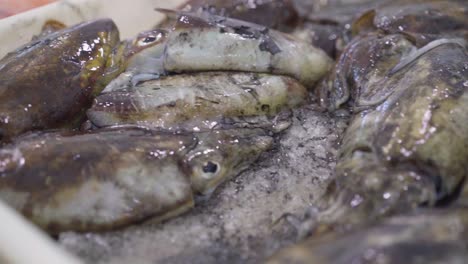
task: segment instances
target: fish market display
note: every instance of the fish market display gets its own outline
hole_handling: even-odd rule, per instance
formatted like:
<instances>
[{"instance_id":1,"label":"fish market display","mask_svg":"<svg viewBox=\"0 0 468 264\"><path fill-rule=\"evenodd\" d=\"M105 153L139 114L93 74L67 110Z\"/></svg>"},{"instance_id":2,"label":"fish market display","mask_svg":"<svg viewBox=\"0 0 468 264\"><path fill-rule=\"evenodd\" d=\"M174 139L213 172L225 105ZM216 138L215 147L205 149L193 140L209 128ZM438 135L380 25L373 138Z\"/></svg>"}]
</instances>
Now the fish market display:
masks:
<instances>
[{"instance_id":1,"label":"fish market display","mask_svg":"<svg viewBox=\"0 0 468 264\"><path fill-rule=\"evenodd\" d=\"M309 238L272 256L271 263L464 263L468 257L468 193L466 185L468 169L468 3L460 0L413 0L245 1L191 0L179 10L155 9L168 17L165 21L151 29L143 29L132 39L120 40L116 25L109 18L86 22L67 28L59 21L49 21L32 41L0 60L0 198L51 235L66 231L95 232L116 229L150 220L157 222L180 215L210 196L224 182L235 177L248 168L266 151L270 150L291 124L302 124L297 109L306 105L351 118L340 144L335 171L316 210L301 222L313 221L306 229ZM287 158L293 159L309 150L301 150ZM265 218L274 218L278 212L271 211ZM286 221L293 215L286 212Z\"/></svg>"},{"instance_id":2,"label":"fish market display","mask_svg":"<svg viewBox=\"0 0 468 264\"><path fill-rule=\"evenodd\" d=\"M290 110L307 102L308 92L300 82L316 81L330 66L330 59L321 51L305 43L297 42L278 32L270 32L264 27L239 21L234 21L207 13L203 17L189 13L176 13L164 10L178 17L175 27L171 30L159 29L143 31L131 40L119 41L117 29L111 20L98 20L63 29L61 22L51 21L46 24L42 33L29 44L2 60L3 92L0 96L4 108L1 132L11 142L1 147L0 168L0 197L48 232L106 230L123 226L150 218L163 219L177 215L193 206L193 195L210 195L219 184L244 170L273 144L271 132L280 132L289 126ZM187 34L186 30L203 33L208 25L209 35L232 41L246 42L239 54L259 54L259 62L233 58L231 63L238 66L227 68L219 61L208 67L187 68L184 64L191 54L179 56L180 36ZM94 96L96 102L87 112L89 120L81 126L84 131L40 131L20 136L27 131L55 128L76 128ZM293 52L304 62L298 66L289 62L283 53L283 43L286 53L291 53L292 45L300 47ZM288 73L297 78L248 72L197 72L227 70ZM200 59L208 62L214 54L201 52ZM234 31L234 27L241 30L231 40L229 31ZM261 65L266 60L271 62L272 66ZM190 70L190 74L171 74ZM120 80L131 77L130 84Z\"/></svg>"},{"instance_id":3,"label":"fish market display","mask_svg":"<svg viewBox=\"0 0 468 264\"><path fill-rule=\"evenodd\" d=\"M147 81L133 88L122 89L114 91L106 91L97 97L93 105L87 112L89 120L97 127L128 124L134 124L159 129L174 131L204 131L229 127L269 127L273 130L281 130L287 127L288 119L284 125L275 118L278 114L306 103L308 96L306 88L291 77L250 73L208 72L204 73L174 75L155 80Z\"/></svg>"}]
</instances>

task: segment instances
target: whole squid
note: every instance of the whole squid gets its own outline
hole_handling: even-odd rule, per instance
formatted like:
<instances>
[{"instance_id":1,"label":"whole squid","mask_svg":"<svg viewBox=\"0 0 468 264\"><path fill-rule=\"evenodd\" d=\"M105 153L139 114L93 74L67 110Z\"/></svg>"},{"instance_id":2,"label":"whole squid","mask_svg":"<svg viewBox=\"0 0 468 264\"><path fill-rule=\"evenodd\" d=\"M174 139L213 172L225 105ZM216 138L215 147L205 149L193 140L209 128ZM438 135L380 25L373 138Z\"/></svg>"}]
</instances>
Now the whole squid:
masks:
<instances>
[{"instance_id":1,"label":"whole squid","mask_svg":"<svg viewBox=\"0 0 468 264\"><path fill-rule=\"evenodd\" d=\"M114 63L113 48L119 43L119 33L114 23L107 19L82 23L72 27L40 36L31 42L4 57L0 62L0 138L6 141L26 131L77 125L84 116L85 109L90 106L93 96L97 95L120 70Z\"/></svg>"},{"instance_id":2,"label":"whole squid","mask_svg":"<svg viewBox=\"0 0 468 264\"><path fill-rule=\"evenodd\" d=\"M142 46L149 45L143 51L132 56L124 73L111 82L106 90L124 86L132 87L143 81L159 78L162 75L173 73L209 71L240 71L288 75L296 79L308 88L312 88L317 80L323 76L331 66L332 61L323 51L288 35L259 25L224 17L204 13L200 14L157 9L171 17L175 18L175 25L170 29L156 29L142 33L131 43Z\"/></svg>"},{"instance_id":3,"label":"whole squid","mask_svg":"<svg viewBox=\"0 0 468 264\"><path fill-rule=\"evenodd\" d=\"M280 131L288 127L289 120L281 119L281 116L288 117L286 112L307 102L308 94L306 88L291 77L252 73L207 72L205 73L182 74L163 77L159 79L144 82L133 88L121 88L110 91L106 90L96 98L94 103L87 113L89 119L94 126L101 127L116 125L133 124L169 131L191 131L195 132L236 127L264 127L274 131Z\"/></svg>"},{"instance_id":4,"label":"whole squid","mask_svg":"<svg viewBox=\"0 0 468 264\"><path fill-rule=\"evenodd\" d=\"M112 229L149 219L161 220L178 215L194 206L194 194L209 194L223 181L238 174L259 157L261 153L271 147L272 140L263 130L228 130L206 133L177 135L170 133L161 133L135 127L116 127L86 133L66 132L43 132L22 136L0 149L0 198L42 228L53 234L68 230L79 231L99 231Z\"/></svg>"},{"instance_id":5,"label":"whole squid","mask_svg":"<svg viewBox=\"0 0 468 264\"><path fill-rule=\"evenodd\" d=\"M393 37L388 35L382 39L376 37L372 43L381 43L389 57L381 56L373 57L376 65L385 65L381 67L360 67L370 64L363 58L351 62L354 66L351 71L339 71L335 80L346 80L352 93L342 93L348 94L356 112L344 136L336 169L336 180L329 186L329 198L334 201L332 206L324 212L323 218L333 222L337 221L344 226L363 225L386 215L409 211L423 205L433 205L453 195L467 176L468 170L466 162L468 158L468 126L466 121L468 117L468 56L465 42L457 40L436 41L434 45L429 42L428 47L411 52L404 44L405 40L385 42ZM399 49L405 57L401 56L404 63L394 59ZM361 71L362 75L353 75L354 71ZM341 82L330 82L331 85L341 85ZM363 44L362 49L370 50Z\"/></svg>"}]
</instances>

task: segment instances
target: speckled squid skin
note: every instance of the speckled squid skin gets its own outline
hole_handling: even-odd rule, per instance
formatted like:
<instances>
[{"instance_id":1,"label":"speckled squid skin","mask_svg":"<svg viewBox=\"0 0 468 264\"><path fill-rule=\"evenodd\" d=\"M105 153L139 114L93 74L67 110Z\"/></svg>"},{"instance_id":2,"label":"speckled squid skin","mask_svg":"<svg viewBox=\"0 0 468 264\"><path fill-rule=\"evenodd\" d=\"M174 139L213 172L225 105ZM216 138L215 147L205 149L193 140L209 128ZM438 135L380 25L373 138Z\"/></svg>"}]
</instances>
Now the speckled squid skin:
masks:
<instances>
[{"instance_id":1,"label":"speckled squid skin","mask_svg":"<svg viewBox=\"0 0 468 264\"><path fill-rule=\"evenodd\" d=\"M83 110L90 105L92 97L102 90L110 77L105 75L105 70L109 65L113 47L118 43L119 39L118 31L114 23L106 18L81 24L43 36L10 53L0 61L0 135L5 139L9 139L24 132L38 129L55 128L69 124L83 116Z\"/></svg>"},{"instance_id":2,"label":"speckled squid skin","mask_svg":"<svg viewBox=\"0 0 468 264\"><path fill-rule=\"evenodd\" d=\"M281 112L300 106L307 102L308 96L307 89L291 77L252 73L206 72L205 73L183 74L168 76L155 80L144 82L133 88L124 88L109 90L95 98L93 106L87 112L89 120L98 127L126 124L135 124L156 129L175 131L206 131L231 127L267 127L272 128L275 124L275 116ZM288 125L283 125L276 130L284 129Z\"/></svg>"},{"instance_id":3,"label":"speckled squid skin","mask_svg":"<svg viewBox=\"0 0 468 264\"><path fill-rule=\"evenodd\" d=\"M356 230L346 234L334 233L321 237L313 237L299 244L280 251L273 255L266 263L327 264L370 263L384 264L401 263L413 264L424 263L434 264L438 263L457 264L465 263L468 258L466 247L468 243L468 207L458 206L449 208L427 210L419 210L410 214L391 217L376 225Z\"/></svg>"},{"instance_id":4,"label":"speckled squid skin","mask_svg":"<svg viewBox=\"0 0 468 264\"><path fill-rule=\"evenodd\" d=\"M423 204L431 205L456 191L467 175L468 145L468 84L468 54L465 46L455 42L441 45L431 49L391 76L385 75L378 81L362 86L353 86L353 102L374 101L374 105L370 104L363 110L356 113L344 136L336 169L337 179L329 186L329 198L334 201L332 206L324 212L324 221L338 222L344 228L356 225L363 225L386 215L409 211Z\"/></svg>"},{"instance_id":5,"label":"speckled squid skin","mask_svg":"<svg viewBox=\"0 0 468 264\"><path fill-rule=\"evenodd\" d=\"M192 135L178 135L158 133L136 128L116 128L81 134L51 133L43 133L21 137L15 142L0 149L0 197L36 224L51 233L56 233L69 230L78 231L100 231L120 227L150 218L167 216L174 212L180 213L193 206L192 193L190 182L190 168L184 165L182 156L198 143Z\"/></svg>"}]
</instances>

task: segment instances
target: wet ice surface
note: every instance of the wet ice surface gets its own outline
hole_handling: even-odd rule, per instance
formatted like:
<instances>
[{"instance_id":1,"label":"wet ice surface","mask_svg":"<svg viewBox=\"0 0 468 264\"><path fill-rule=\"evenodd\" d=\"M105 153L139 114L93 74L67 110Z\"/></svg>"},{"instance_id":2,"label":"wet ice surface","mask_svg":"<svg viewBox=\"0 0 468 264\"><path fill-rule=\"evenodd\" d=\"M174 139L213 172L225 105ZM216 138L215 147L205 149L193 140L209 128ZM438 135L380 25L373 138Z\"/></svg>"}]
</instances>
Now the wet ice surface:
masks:
<instances>
[{"instance_id":1,"label":"wet ice surface","mask_svg":"<svg viewBox=\"0 0 468 264\"><path fill-rule=\"evenodd\" d=\"M297 239L297 231L284 220L272 225L283 213L303 214L305 210L320 201L323 190L332 175L339 138L344 129L346 120L333 117L328 114L315 111L309 106L295 112L294 124L279 138L276 149L267 153L247 171L223 185L207 200L199 202L195 208L184 215L160 224L147 223L112 232L97 234L87 234L65 233L60 236L59 241L66 249L82 258L89 263L222 263L257 263L270 255L279 248L292 243Z\"/></svg>"}]
</instances>

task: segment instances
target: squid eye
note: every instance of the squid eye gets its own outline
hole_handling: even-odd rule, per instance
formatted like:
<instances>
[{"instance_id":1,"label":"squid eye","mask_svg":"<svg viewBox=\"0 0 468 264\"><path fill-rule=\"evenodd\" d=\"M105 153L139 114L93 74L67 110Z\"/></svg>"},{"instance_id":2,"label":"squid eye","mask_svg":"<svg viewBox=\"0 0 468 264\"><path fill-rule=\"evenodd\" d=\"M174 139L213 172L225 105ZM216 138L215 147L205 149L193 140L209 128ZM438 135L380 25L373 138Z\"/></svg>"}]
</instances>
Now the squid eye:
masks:
<instances>
[{"instance_id":1,"label":"squid eye","mask_svg":"<svg viewBox=\"0 0 468 264\"><path fill-rule=\"evenodd\" d=\"M148 36L147 36L138 40L137 44L140 46L145 46L150 44L156 41L157 39L157 37L152 35Z\"/></svg>"},{"instance_id":2,"label":"squid eye","mask_svg":"<svg viewBox=\"0 0 468 264\"><path fill-rule=\"evenodd\" d=\"M218 170L218 165L210 161L206 162L202 168L203 172L206 173L213 173L213 174L217 172Z\"/></svg>"},{"instance_id":3,"label":"squid eye","mask_svg":"<svg viewBox=\"0 0 468 264\"><path fill-rule=\"evenodd\" d=\"M144 33L140 35L136 42L137 45L141 47L154 44L158 42L163 36L163 34L161 33Z\"/></svg>"},{"instance_id":4,"label":"squid eye","mask_svg":"<svg viewBox=\"0 0 468 264\"><path fill-rule=\"evenodd\" d=\"M144 43L149 43L154 42L157 38L154 36L149 36L145 38L141 41Z\"/></svg>"}]
</instances>

